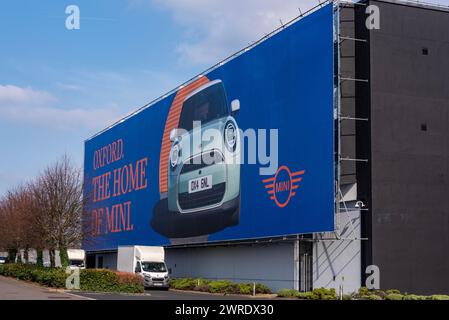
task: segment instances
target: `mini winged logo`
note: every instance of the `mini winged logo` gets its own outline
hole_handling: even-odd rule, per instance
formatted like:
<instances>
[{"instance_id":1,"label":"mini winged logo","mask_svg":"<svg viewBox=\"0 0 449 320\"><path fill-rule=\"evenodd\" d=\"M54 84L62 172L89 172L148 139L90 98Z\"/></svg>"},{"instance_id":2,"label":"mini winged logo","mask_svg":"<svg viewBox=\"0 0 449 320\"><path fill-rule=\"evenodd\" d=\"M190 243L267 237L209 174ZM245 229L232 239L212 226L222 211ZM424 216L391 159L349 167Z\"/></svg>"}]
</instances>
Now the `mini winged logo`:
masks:
<instances>
[{"instance_id":1,"label":"mini winged logo","mask_svg":"<svg viewBox=\"0 0 449 320\"><path fill-rule=\"evenodd\" d=\"M265 185L265 188L271 200L275 202L278 207L283 208L287 206L290 201L292 197L296 195L296 191L299 187L299 183L302 179L302 175L306 172L304 170L293 172L286 166L280 166L277 171L273 177L262 180Z\"/></svg>"}]
</instances>

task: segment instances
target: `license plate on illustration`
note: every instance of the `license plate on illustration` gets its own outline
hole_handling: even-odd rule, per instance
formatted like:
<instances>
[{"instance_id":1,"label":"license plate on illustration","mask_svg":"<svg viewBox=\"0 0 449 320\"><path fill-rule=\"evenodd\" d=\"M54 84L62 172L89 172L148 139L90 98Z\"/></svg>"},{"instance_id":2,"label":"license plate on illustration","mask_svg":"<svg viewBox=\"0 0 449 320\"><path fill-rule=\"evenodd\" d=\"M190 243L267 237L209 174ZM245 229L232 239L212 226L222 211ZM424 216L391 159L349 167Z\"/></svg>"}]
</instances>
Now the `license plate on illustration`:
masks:
<instances>
[{"instance_id":1,"label":"license plate on illustration","mask_svg":"<svg viewBox=\"0 0 449 320\"><path fill-rule=\"evenodd\" d=\"M207 175L209 176L205 176L195 179L189 180L188 189L188 193L193 193L209 189L213 188L212 187L212 175Z\"/></svg>"}]
</instances>

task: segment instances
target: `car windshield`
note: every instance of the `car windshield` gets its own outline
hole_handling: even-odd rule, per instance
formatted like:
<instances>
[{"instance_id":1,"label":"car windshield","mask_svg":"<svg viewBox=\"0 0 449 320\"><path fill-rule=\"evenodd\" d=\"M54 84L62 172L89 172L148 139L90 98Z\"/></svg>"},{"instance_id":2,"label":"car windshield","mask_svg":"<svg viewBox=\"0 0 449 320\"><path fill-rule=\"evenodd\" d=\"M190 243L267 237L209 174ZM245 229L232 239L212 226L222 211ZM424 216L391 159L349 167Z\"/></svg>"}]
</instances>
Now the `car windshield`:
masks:
<instances>
[{"instance_id":1,"label":"car windshield","mask_svg":"<svg viewBox=\"0 0 449 320\"><path fill-rule=\"evenodd\" d=\"M165 264L162 262L142 262L142 267L143 271L150 272L167 272Z\"/></svg>"},{"instance_id":2,"label":"car windshield","mask_svg":"<svg viewBox=\"0 0 449 320\"><path fill-rule=\"evenodd\" d=\"M72 266L83 267L84 265L84 261L82 260L70 260L70 265Z\"/></svg>"},{"instance_id":3,"label":"car windshield","mask_svg":"<svg viewBox=\"0 0 449 320\"><path fill-rule=\"evenodd\" d=\"M226 116L228 112L227 107L226 98L223 86L221 82L219 82L197 93L184 102L179 123L179 127L190 132L192 130L194 121L199 121L203 124L216 119Z\"/></svg>"}]
</instances>

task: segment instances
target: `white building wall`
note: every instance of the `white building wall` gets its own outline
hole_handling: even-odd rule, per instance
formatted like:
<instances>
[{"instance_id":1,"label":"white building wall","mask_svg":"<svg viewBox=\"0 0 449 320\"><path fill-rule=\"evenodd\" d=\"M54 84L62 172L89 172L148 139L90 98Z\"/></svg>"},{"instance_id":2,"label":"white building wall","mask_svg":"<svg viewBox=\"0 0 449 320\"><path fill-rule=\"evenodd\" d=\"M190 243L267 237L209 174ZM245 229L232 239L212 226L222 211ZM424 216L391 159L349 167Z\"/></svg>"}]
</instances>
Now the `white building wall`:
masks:
<instances>
[{"instance_id":1,"label":"white building wall","mask_svg":"<svg viewBox=\"0 0 449 320\"><path fill-rule=\"evenodd\" d=\"M265 284L275 291L282 288L293 288L295 279L294 256L294 244L290 242L288 243L274 243L263 245L247 245L196 247L188 248L166 248L166 262L168 267L172 272L171 277L198 277L210 279L218 279L229 280L237 282L256 282Z\"/></svg>"},{"instance_id":2,"label":"white building wall","mask_svg":"<svg viewBox=\"0 0 449 320\"><path fill-rule=\"evenodd\" d=\"M314 239L319 240L314 244L313 253L313 284L314 288L318 288L322 287L329 288L335 288L338 294L340 286L343 286L343 293L349 293L357 291L361 285L361 253L360 226L360 211L351 211L340 215L340 221L341 239L332 241L324 240L320 241L320 239L326 239L335 238L335 235L331 233L316 234Z\"/></svg>"}]
</instances>

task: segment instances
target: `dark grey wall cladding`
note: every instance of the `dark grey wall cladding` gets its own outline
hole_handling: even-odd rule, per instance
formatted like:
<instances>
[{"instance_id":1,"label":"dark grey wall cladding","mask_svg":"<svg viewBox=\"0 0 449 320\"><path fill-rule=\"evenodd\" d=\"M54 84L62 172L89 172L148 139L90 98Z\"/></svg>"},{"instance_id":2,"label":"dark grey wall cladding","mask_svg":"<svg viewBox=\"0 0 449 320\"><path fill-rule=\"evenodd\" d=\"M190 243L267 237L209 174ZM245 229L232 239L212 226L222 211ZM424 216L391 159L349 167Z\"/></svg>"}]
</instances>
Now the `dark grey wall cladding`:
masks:
<instances>
[{"instance_id":1,"label":"dark grey wall cladding","mask_svg":"<svg viewBox=\"0 0 449 320\"><path fill-rule=\"evenodd\" d=\"M341 76L347 78L355 78L355 45L353 40L343 40L341 44L340 60L341 64ZM356 149L355 148L355 121L351 120L346 120L341 122L341 157L355 158ZM355 83L352 81L344 81L341 85L341 112L342 116L351 117L355 117ZM353 38L355 36L354 25L355 16L353 7L350 6L346 7L342 7L340 13L340 32L341 36ZM341 162L341 184L356 183L356 168L354 162L346 161Z\"/></svg>"},{"instance_id":2,"label":"dark grey wall cladding","mask_svg":"<svg viewBox=\"0 0 449 320\"><path fill-rule=\"evenodd\" d=\"M449 96L449 12L425 9L379 1L369 1L380 7L381 29L370 31L371 75L371 163L372 183L371 187L372 231L372 262L380 267L382 288L397 288L408 292L425 293L449 293Z\"/></svg>"}]
</instances>

